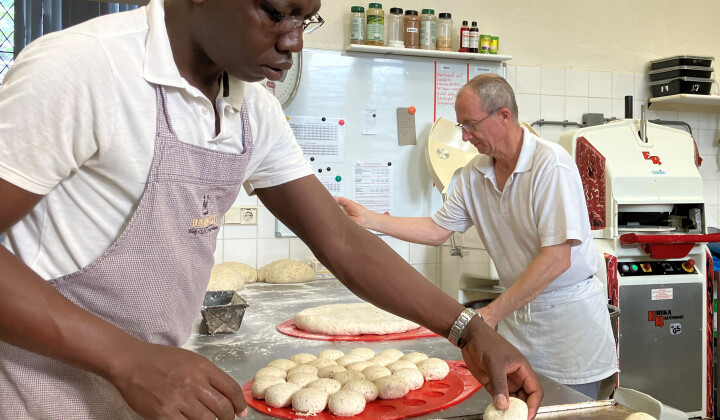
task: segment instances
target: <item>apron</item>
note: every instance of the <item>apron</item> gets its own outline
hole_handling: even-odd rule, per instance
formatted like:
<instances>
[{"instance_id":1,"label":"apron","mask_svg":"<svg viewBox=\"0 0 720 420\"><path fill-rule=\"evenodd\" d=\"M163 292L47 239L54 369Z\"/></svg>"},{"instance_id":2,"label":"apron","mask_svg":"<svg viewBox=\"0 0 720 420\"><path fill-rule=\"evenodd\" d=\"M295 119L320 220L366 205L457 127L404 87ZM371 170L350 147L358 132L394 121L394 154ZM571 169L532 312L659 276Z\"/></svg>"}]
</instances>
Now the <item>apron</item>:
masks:
<instances>
[{"instance_id":1,"label":"apron","mask_svg":"<svg viewBox=\"0 0 720 420\"><path fill-rule=\"evenodd\" d=\"M130 221L121 235L99 258L77 272L49 281L57 290L74 303L146 342L177 347L186 342L199 315L214 259L217 236L222 216L231 206L238 195L253 148L253 142L246 102L241 107L243 154L221 152L181 142L173 130L169 116L165 89L157 85L157 131L153 157L146 188ZM115 387L101 377L50 358L36 354L0 341L0 419L135 419L139 417L125 402Z\"/></svg>"},{"instance_id":2,"label":"apron","mask_svg":"<svg viewBox=\"0 0 720 420\"><path fill-rule=\"evenodd\" d=\"M563 384L574 385L599 381L618 371L617 354L607 304L601 282L597 277L593 277L578 284L540 295L535 300L512 313L498 324L498 333L516 347L529 361L534 371Z\"/></svg>"}]
</instances>

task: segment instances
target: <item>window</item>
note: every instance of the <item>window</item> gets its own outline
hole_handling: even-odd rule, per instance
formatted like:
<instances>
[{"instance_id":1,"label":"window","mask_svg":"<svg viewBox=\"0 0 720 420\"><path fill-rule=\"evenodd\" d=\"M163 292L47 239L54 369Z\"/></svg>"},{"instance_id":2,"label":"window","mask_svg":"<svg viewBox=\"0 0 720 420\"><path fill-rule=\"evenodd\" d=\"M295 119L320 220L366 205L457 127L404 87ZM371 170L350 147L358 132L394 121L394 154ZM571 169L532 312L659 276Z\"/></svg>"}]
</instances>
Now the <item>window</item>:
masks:
<instances>
[{"instance_id":1,"label":"window","mask_svg":"<svg viewBox=\"0 0 720 420\"><path fill-rule=\"evenodd\" d=\"M14 6L15 0L0 0L0 84L13 60L14 48Z\"/></svg>"}]
</instances>

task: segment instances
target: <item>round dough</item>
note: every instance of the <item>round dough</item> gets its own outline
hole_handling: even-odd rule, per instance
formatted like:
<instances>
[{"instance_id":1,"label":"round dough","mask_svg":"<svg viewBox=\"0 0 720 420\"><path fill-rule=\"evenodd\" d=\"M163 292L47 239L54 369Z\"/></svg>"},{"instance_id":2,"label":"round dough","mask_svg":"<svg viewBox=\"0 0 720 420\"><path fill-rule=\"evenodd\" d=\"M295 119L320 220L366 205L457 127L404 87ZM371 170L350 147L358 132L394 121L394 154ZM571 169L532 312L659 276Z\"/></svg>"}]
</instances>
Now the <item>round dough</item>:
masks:
<instances>
[{"instance_id":1,"label":"round dough","mask_svg":"<svg viewBox=\"0 0 720 420\"><path fill-rule=\"evenodd\" d=\"M373 382L385 376L389 376L393 373L387 368L382 366L375 365L367 368L362 371L363 375L364 375L366 380Z\"/></svg>"},{"instance_id":2,"label":"round dough","mask_svg":"<svg viewBox=\"0 0 720 420\"><path fill-rule=\"evenodd\" d=\"M270 386L265 392L265 401L268 406L278 408L289 407L292 402L292 397L294 393L301 389L299 385L287 382L283 382Z\"/></svg>"},{"instance_id":3,"label":"round dough","mask_svg":"<svg viewBox=\"0 0 720 420\"><path fill-rule=\"evenodd\" d=\"M420 352L412 352L402 357L400 360L406 360L416 364L423 360L429 359L427 358L429 357L425 354Z\"/></svg>"},{"instance_id":4,"label":"round dough","mask_svg":"<svg viewBox=\"0 0 720 420\"><path fill-rule=\"evenodd\" d=\"M377 399L378 393L378 389L376 385L372 382L362 379L356 379L348 382L343 385L343 390L349 390L357 392L363 395L366 401L367 402L371 402Z\"/></svg>"},{"instance_id":5,"label":"round dough","mask_svg":"<svg viewBox=\"0 0 720 420\"><path fill-rule=\"evenodd\" d=\"M264 399L266 390L275 384L284 383L285 381L281 378L273 376L262 376L253 381L251 388L251 392L254 398L259 399Z\"/></svg>"},{"instance_id":6,"label":"round dough","mask_svg":"<svg viewBox=\"0 0 720 420\"><path fill-rule=\"evenodd\" d=\"M291 382L296 384L300 386L301 388L318 379L318 377L316 374L306 373L295 373L288 376L287 382Z\"/></svg>"},{"instance_id":7,"label":"round dough","mask_svg":"<svg viewBox=\"0 0 720 420\"><path fill-rule=\"evenodd\" d=\"M354 371L343 371L345 372L340 372L332 374L331 378L336 380L343 385L350 381L360 379L364 379L364 375L360 372Z\"/></svg>"},{"instance_id":8,"label":"round dough","mask_svg":"<svg viewBox=\"0 0 720 420\"><path fill-rule=\"evenodd\" d=\"M369 303L355 303L351 304L336 304L326 305L305 309L296 314L294 321L297 328L310 332L333 335L387 334L404 332L410 330L417 329L419 325L385 311Z\"/></svg>"},{"instance_id":9,"label":"round dough","mask_svg":"<svg viewBox=\"0 0 720 420\"><path fill-rule=\"evenodd\" d=\"M278 284L302 283L315 280L316 276L315 270L307 264L293 260L281 260L275 262L272 266L268 268L264 282Z\"/></svg>"},{"instance_id":10,"label":"round dough","mask_svg":"<svg viewBox=\"0 0 720 420\"><path fill-rule=\"evenodd\" d=\"M318 354L317 358L322 358L332 360L336 360L344 356L345 355L342 351L334 349L327 349L329 350L325 350Z\"/></svg>"},{"instance_id":11,"label":"round dough","mask_svg":"<svg viewBox=\"0 0 720 420\"><path fill-rule=\"evenodd\" d=\"M393 360L393 362L397 361L406 355L402 351L395 349L387 349L380 352L379 356L387 357Z\"/></svg>"},{"instance_id":12,"label":"round dough","mask_svg":"<svg viewBox=\"0 0 720 420\"><path fill-rule=\"evenodd\" d=\"M383 377L375 381L375 383L378 388L378 397L382 399L395 399L404 397L409 391L409 384L401 377L392 375Z\"/></svg>"},{"instance_id":13,"label":"round dough","mask_svg":"<svg viewBox=\"0 0 720 420\"><path fill-rule=\"evenodd\" d=\"M368 360L368 361L380 366L386 366L394 362L393 358L378 355Z\"/></svg>"},{"instance_id":14,"label":"round dough","mask_svg":"<svg viewBox=\"0 0 720 420\"><path fill-rule=\"evenodd\" d=\"M286 371L286 372L293 368L297 366L297 363L294 362L288 359L277 359L268 363L267 367L275 367Z\"/></svg>"},{"instance_id":15,"label":"round dough","mask_svg":"<svg viewBox=\"0 0 720 420\"><path fill-rule=\"evenodd\" d=\"M438 358L429 358L422 361L417 364L419 370L423 375L426 380L439 380L443 379L448 375L449 371L449 367L447 363L443 360Z\"/></svg>"},{"instance_id":16,"label":"round dough","mask_svg":"<svg viewBox=\"0 0 720 420\"><path fill-rule=\"evenodd\" d=\"M306 385L306 387L312 387L319 388L326 392L328 395L332 395L342 389L342 385L338 381L333 379L327 378L320 378Z\"/></svg>"},{"instance_id":17,"label":"round dough","mask_svg":"<svg viewBox=\"0 0 720 420\"><path fill-rule=\"evenodd\" d=\"M354 362L349 364L345 366L347 370L352 371L356 371L361 372L365 369L371 366L374 366L375 364L369 361L357 361L359 362Z\"/></svg>"},{"instance_id":18,"label":"round dough","mask_svg":"<svg viewBox=\"0 0 720 420\"><path fill-rule=\"evenodd\" d=\"M358 357L362 360L366 361L372 358L376 355L374 351L372 349L359 347L352 350L348 353L348 356L354 356Z\"/></svg>"},{"instance_id":19,"label":"round dough","mask_svg":"<svg viewBox=\"0 0 720 420\"><path fill-rule=\"evenodd\" d=\"M299 365L294 367L287 371L287 375L289 376L293 374L300 373L308 373L317 375L318 374L318 370L316 367L308 365Z\"/></svg>"},{"instance_id":20,"label":"round dough","mask_svg":"<svg viewBox=\"0 0 720 420\"><path fill-rule=\"evenodd\" d=\"M311 361L316 359L316 356L308 353L300 353L294 355L290 357L290 360L298 364L306 364Z\"/></svg>"},{"instance_id":21,"label":"round dough","mask_svg":"<svg viewBox=\"0 0 720 420\"><path fill-rule=\"evenodd\" d=\"M418 368L416 364L408 360L399 360L386 366L388 368L394 373L398 370L403 369L409 369L407 368L418 370Z\"/></svg>"},{"instance_id":22,"label":"round dough","mask_svg":"<svg viewBox=\"0 0 720 420\"><path fill-rule=\"evenodd\" d=\"M277 367L265 367L257 371L253 379L257 379L264 376L271 376L278 377L285 380L287 376L287 372L284 370Z\"/></svg>"},{"instance_id":23,"label":"round dough","mask_svg":"<svg viewBox=\"0 0 720 420\"><path fill-rule=\"evenodd\" d=\"M509 397L509 407L505 410L499 410L491 403L486 409L483 415L483 420L526 420L528 416L528 408L525 402L515 397Z\"/></svg>"},{"instance_id":24,"label":"round dough","mask_svg":"<svg viewBox=\"0 0 720 420\"><path fill-rule=\"evenodd\" d=\"M323 368L318 371L318 377L321 378L331 378L333 374L340 372L348 371L345 367L337 365L332 365Z\"/></svg>"},{"instance_id":25,"label":"round dough","mask_svg":"<svg viewBox=\"0 0 720 420\"><path fill-rule=\"evenodd\" d=\"M242 278L244 283L247 284L257 282L257 270L251 266L247 264L236 262L225 262L217 265L220 266L226 266L234 271Z\"/></svg>"},{"instance_id":26,"label":"round dough","mask_svg":"<svg viewBox=\"0 0 720 420\"><path fill-rule=\"evenodd\" d=\"M335 361L327 359L322 358L318 358L305 363L307 365L313 366L318 368L318 370L328 366L337 365Z\"/></svg>"},{"instance_id":27,"label":"round dough","mask_svg":"<svg viewBox=\"0 0 720 420\"><path fill-rule=\"evenodd\" d=\"M208 291L233 290L240 290L244 288L244 282L242 277L233 269L226 265L219 264L214 266L213 266L207 288Z\"/></svg>"},{"instance_id":28,"label":"round dough","mask_svg":"<svg viewBox=\"0 0 720 420\"><path fill-rule=\"evenodd\" d=\"M341 357L335 360L338 365L345 366L345 367L350 364L356 362L361 361L365 361L360 356L354 355L347 354L347 355Z\"/></svg>"},{"instance_id":29,"label":"round dough","mask_svg":"<svg viewBox=\"0 0 720 420\"><path fill-rule=\"evenodd\" d=\"M642 412L637 412L631 414L624 419L627 420L657 420L655 417L649 414Z\"/></svg>"},{"instance_id":30,"label":"round dough","mask_svg":"<svg viewBox=\"0 0 720 420\"><path fill-rule=\"evenodd\" d=\"M321 388L303 388L295 393L292 398L292 406L294 411L301 415L312 415L323 411L327 404L328 396Z\"/></svg>"},{"instance_id":31,"label":"round dough","mask_svg":"<svg viewBox=\"0 0 720 420\"><path fill-rule=\"evenodd\" d=\"M359 393L349 390L341 390L330 396L328 406L329 411L338 416L354 416L363 412L366 404L365 398Z\"/></svg>"},{"instance_id":32,"label":"round dough","mask_svg":"<svg viewBox=\"0 0 720 420\"><path fill-rule=\"evenodd\" d=\"M410 390L414 390L418 389L422 387L424 383L424 378L422 374L417 368L408 368L404 369L400 369L393 372L393 375L401 377L408 383Z\"/></svg>"}]
</instances>

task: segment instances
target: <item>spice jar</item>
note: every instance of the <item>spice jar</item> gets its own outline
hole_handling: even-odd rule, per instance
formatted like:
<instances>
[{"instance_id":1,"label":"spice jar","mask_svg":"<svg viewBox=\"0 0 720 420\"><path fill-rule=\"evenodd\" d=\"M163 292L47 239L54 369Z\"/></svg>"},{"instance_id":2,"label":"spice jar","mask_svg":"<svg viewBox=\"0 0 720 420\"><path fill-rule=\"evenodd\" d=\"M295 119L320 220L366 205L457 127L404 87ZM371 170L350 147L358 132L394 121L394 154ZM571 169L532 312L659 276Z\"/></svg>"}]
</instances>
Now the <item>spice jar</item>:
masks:
<instances>
[{"instance_id":1,"label":"spice jar","mask_svg":"<svg viewBox=\"0 0 720 420\"><path fill-rule=\"evenodd\" d=\"M412 48L416 49L419 48L419 34L420 22L417 10L405 10L404 26L405 30L404 36L404 40L405 48Z\"/></svg>"},{"instance_id":2,"label":"spice jar","mask_svg":"<svg viewBox=\"0 0 720 420\"><path fill-rule=\"evenodd\" d=\"M422 9L422 14L420 18L420 48L432 50L436 49L437 20L433 9Z\"/></svg>"},{"instance_id":3,"label":"spice jar","mask_svg":"<svg viewBox=\"0 0 720 420\"><path fill-rule=\"evenodd\" d=\"M366 24L364 7L360 6L351 6L350 25L350 44L365 44L365 26Z\"/></svg>"},{"instance_id":4,"label":"spice jar","mask_svg":"<svg viewBox=\"0 0 720 420\"><path fill-rule=\"evenodd\" d=\"M437 22L437 28L436 49L443 51L452 51L452 36L453 24L450 13L440 13L439 18Z\"/></svg>"},{"instance_id":5,"label":"spice jar","mask_svg":"<svg viewBox=\"0 0 720 420\"><path fill-rule=\"evenodd\" d=\"M371 45L384 46L384 13L381 3L370 3L366 13L366 44Z\"/></svg>"},{"instance_id":6,"label":"spice jar","mask_svg":"<svg viewBox=\"0 0 720 420\"><path fill-rule=\"evenodd\" d=\"M400 48L404 48L404 24L403 9L395 7L390 9L390 13L387 18L386 24L387 28L387 40L386 45L391 47Z\"/></svg>"}]
</instances>

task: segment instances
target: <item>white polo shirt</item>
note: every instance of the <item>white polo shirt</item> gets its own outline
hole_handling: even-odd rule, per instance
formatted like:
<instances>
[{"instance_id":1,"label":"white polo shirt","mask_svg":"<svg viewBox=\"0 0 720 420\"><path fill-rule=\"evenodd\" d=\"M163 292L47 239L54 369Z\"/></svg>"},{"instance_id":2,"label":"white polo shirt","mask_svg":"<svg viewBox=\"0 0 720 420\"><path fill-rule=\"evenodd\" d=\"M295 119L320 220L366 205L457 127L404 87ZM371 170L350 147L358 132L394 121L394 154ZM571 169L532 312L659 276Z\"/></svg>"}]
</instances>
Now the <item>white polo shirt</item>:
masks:
<instances>
[{"instance_id":1,"label":"white polo shirt","mask_svg":"<svg viewBox=\"0 0 720 420\"><path fill-rule=\"evenodd\" d=\"M75 272L97 258L120 234L129 220L144 190L153 154L156 129L155 84L166 85L169 111L173 126L181 141L216 150L238 153L242 152L241 104L246 99L254 138L254 151L245 175L244 188L250 193L256 188L272 187L313 173L305 160L278 102L261 85L230 78L229 97L224 97L221 89L216 104L221 121L221 133L215 137L215 122L212 103L181 76L174 62L164 22L163 0L152 0L148 6L128 12L104 16L41 38L25 48L6 76L0 89L0 178L28 191L46 196L37 206L8 232L5 245L44 278L49 279Z\"/></svg>"},{"instance_id":2,"label":"white polo shirt","mask_svg":"<svg viewBox=\"0 0 720 420\"><path fill-rule=\"evenodd\" d=\"M449 230L463 232L474 225L497 269L501 285L509 288L539 254L542 247L556 245L572 240L571 267L551 283L543 293L547 293L583 281L594 275L599 266L599 257L593 245L584 193L578 170L570 155L560 145L538 138L523 128L523 143L517 164L503 191L498 189L492 157L480 154L463 168L454 188L443 206L432 218L439 225Z\"/></svg>"}]
</instances>

